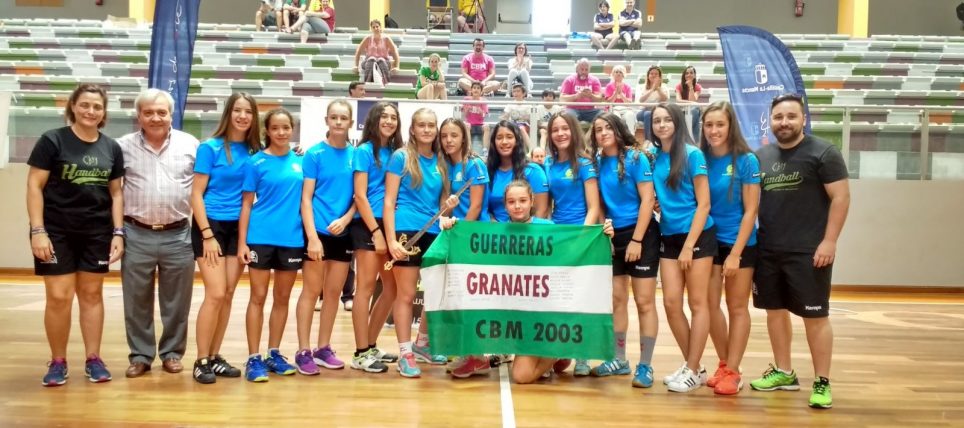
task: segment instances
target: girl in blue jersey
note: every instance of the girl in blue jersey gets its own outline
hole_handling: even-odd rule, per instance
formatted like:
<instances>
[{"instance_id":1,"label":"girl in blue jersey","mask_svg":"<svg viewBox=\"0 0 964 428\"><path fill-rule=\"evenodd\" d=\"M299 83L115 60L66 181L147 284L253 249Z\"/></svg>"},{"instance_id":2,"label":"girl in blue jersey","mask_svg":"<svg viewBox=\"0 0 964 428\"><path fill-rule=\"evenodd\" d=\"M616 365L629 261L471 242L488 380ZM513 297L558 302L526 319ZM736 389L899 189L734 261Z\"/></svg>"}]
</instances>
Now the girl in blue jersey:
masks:
<instances>
[{"instance_id":1,"label":"girl in blue jersey","mask_svg":"<svg viewBox=\"0 0 964 428\"><path fill-rule=\"evenodd\" d=\"M746 348L750 330L750 318L748 302L756 256L756 222L760 193L760 169L759 162L742 136L733 107L728 101L713 103L704 113L702 123L703 129L700 147L707 159L711 205L710 214L716 227L719 250L714 260L709 287L710 335L719 358L718 370L706 383L716 394L727 395L737 394L743 388L739 366ZM729 324L719 305L725 282Z\"/></svg>"},{"instance_id":2,"label":"girl in blue jersey","mask_svg":"<svg viewBox=\"0 0 964 428\"><path fill-rule=\"evenodd\" d=\"M300 197L303 180L302 157L291 151L289 143L294 123L292 115L283 108L269 111L265 118L265 149L250 157L245 168L242 208L239 221L238 256L249 267L250 295L246 316L246 329L249 354L245 372L246 380L253 382L267 382L269 371L281 375L293 375L296 370L279 351L280 344L288 315L288 303L297 272L302 267L304 256L304 233L300 212ZM259 350L264 317L263 310L273 269L274 275L273 301L269 321L268 353L263 360Z\"/></svg>"},{"instance_id":3,"label":"girl in blue jersey","mask_svg":"<svg viewBox=\"0 0 964 428\"><path fill-rule=\"evenodd\" d=\"M398 109L394 104L379 102L370 109L364 125L361 141L353 153L353 194L357 213L350 224L349 229L356 260L356 281L355 300L366 303L354 306L352 318L357 349L352 362L352 368L363 370L370 362L355 364L357 356L371 357L383 362L397 362L397 355L386 353L377 348L376 340L393 306L396 294L395 277L383 268L388 259L386 241L382 226L385 175L392 152L402 147L402 140L400 135ZM373 294L377 277L381 277L382 291L369 312L368 302Z\"/></svg>"},{"instance_id":4,"label":"girl in blue jersey","mask_svg":"<svg viewBox=\"0 0 964 428\"><path fill-rule=\"evenodd\" d=\"M494 221L508 221L509 217L505 209L503 199L505 189L509 182L519 179L523 179L529 182L534 192L534 198L533 202L536 217L546 218L548 214L548 184L545 171L540 165L529 162L526 158L526 152L522 135L518 126L513 122L502 120L496 124L491 134L486 163L490 180L489 186L490 190L487 202L487 208Z\"/></svg>"},{"instance_id":5,"label":"girl in blue jersey","mask_svg":"<svg viewBox=\"0 0 964 428\"><path fill-rule=\"evenodd\" d=\"M484 208L487 198L489 177L487 169L483 160L471 151L469 135L466 125L460 118L450 118L443 121L440 130L440 137L443 151L449 169L450 187L453 192L461 188L467 180L472 179L471 189L461 195L458 204L452 212L452 217L468 221L489 221L489 215L488 210ZM486 374L490 366L489 360L482 355L476 355L457 358L449 367L448 371L456 378L466 378L476 374Z\"/></svg>"},{"instance_id":6,"label":"girl in blue jersey","mask_svg":"<svg viewBox=\"0 0 964 428\"><path fill-rule=\"evenodd\" d=\"M655 198L652 174L649 158L638 146L637 142L620 117L612 113L601 113L594 121L590 141L592 152L597 153L600 190L605 209L612 221L615 232L613 240L613 321L616 344L616 358L592 369L595 376L603 376L630 373L629 361L626 357L626 337L628 329L628 285L632 288L638 314L641 358L635 369L632 386L650 388L653 382L652 358L658 330L658 318L655 306L656 275L658 270L660 234L658 224L653 217Z\"/></svg>"},{"instance_id":7,"label":"girl in blue jersey","mask_svg":"<svg viewBox=\"0 0 964 428\"><path fill-rule=\"evenodd\" d=\"M710 196L705 158L700 150L692 144L684 125L684 114L677 105L662 103L654 108L652 118L654 138L653 143L658 150L654 164L653 181L661 209L660 228L661 232L660 269L665 308L670 327L685 360L684 364L672 374L663 378L669 390L676 392L688 392L700 387L706 380L705 370L699 364L709 332L708 287L713 258L718 251L713 220L710 216ZM688 323L682 307L684 288L687 292L692 321Z\"/></svg>"},{"instance_id":8,"label":"girl in blue jersey","mask_svg":"<svg viewBox=\"0 0 964 428\"><path fill-rule=\"evenodd\" d=\"M467 180L472 179L472 184L469 189L460 196L459 202L452 212L452 216L469 221L489 221L489 212L485 205L488 197L489 183L488 171L484 160L476 154L471 152L470 137L465 122L458 118L453 118L444 119L440 127L440 138L442 150L449 170L450 188L453 192L461 188Z\"/></svg>"},{"instance_id":9,"label":"girl in blue jersey","mask_svg":"<svg viewBox=\"0 0 964 428\"><path fill-rule=\"evenodd\" d=\"M257 104L251 95L240 92L231 95L226 102L219 124L212 137L199 145L196 159L191 197L191 204L194 215L192 234L193 249L205 287L204 298L196 319L196 336L198 355L193 371L194 379L201 383L215 383L215 376L240 377L240 370L232 366L219 354L230 315L233 295L244 267L238 258L238 223L242 202L243 167L251 155L261 149Z\"/></svg>"},{"instance_id":10,"label":"girl in blue jersey","mask_svg":"<svg viewBox=\"0 0 964 428\"><path fill-rule=\"evenodd\" d=\"M354 215L352 159L354 148L348 141L348 133L353 123L352 106L345 99L331 101L327 108L325 120L328 128L327 139L313 146L304 154L304 183L301 195L301 215L307 238L307 256L303 271L303 286L296 310L299 350L294 359L300 373L306 375L319 375L319 365L329 369L343 369L344 363L336 357L330 345L332 331L338 307L337 299L323 300L319 318L318 347L312 350L310 346L310 335L314 304L324 290L330 296L339 294L348 275L353 252L348 226ZM361 358L363 370L383 373L387 368L379 360ZM359 347L367 349L367 337Z\"/></svg>"},{"instance_id":11,"label":"girl in blue jersey","mask_svg":"<svg viewBox=\"0 0 964 428\"><path fill-rule=\"evenodd\" d=\"M430 363L444 364L446 360L442 356L438 360L430 354L427 331L419 335L419 343L411 342L412 304L415 295L422 255L429 248L439 232L438 223L434 224L417 242L408 242L422 249L418 254L408 256L400 239L401 235L414 236L439 210L444 203L449 208L453 208L458 201L453 197L450 202L443 200L449 195L448 167L441 157L436 115L429 108L422 108L413 113L409 142L401 149L392 154L385 180L384 225L390 254L395 261L394 274L397 290L393 310L396 334L400 349L400 357L397 368L402 377L419 377L421 372L416 363L416 344L420 360ZM427 320L424 316L420 325L427 326Z\"/></svg>"},{"instance_id":12,"label":"girl in blue jersey","mask_svg":"<svg viewBox=\"0 0 964 428\"><path fill-rule=\"evenodd\" d=\"M549 155L545 161L549 184L549 195L552 201L552 221L557 224L598 224L601 215L598 183L596 169L586 150L582 134L577 122L573 116L564 112L552 114L548 122L549 134L547 140ZM574 376L586 376L590 374L590 368L587 360L577 360L574 369Z\"/></svg>"}]
</instances>

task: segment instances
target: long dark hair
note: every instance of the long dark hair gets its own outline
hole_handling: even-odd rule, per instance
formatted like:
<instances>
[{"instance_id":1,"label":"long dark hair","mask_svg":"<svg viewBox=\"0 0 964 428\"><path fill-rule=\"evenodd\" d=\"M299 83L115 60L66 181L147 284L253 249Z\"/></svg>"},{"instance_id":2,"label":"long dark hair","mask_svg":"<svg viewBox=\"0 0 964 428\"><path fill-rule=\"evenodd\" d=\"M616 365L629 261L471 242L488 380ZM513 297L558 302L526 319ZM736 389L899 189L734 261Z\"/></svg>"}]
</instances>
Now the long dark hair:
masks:
<instances>
[{"instance_id":1,"label":"long dark hair","mask_svg":"<svg viewBox=\"0 0 964 428\"><path fill-rule=\"evenodd\" d=\"M264 149L270 148L273 142L268 134L268 130L270 127L271 120L276 116L282 115L287 117L293 130L295 125L295 120L292 114L287 110L283 108L277 108L270 111L265 115L263 125L265 131L264 134Z\"/></svg>"},{"instance_id":2,"label":"long dark hair","mask_svg":"<svg viewBox=\"0 0 964 428\"><path fill-rule=\"evenodd\" d=\"M613 131L618 151L618 165L617 170L619 182L625 177L625 158L628 150L635 148L639 145L633 134L629 132L628 128L623 120L617 115L611 112L604 112L597 116L593 122L593 127L590 133L590 146L592 153L602 155L602 150L597 139L595 130L596 122L601 120L610 125ZM634 161L638 161L642 150L636 150L634 157ZM594 163L597 158L593 157Z\"/></svg>"},{"instance_id":3,"label":"long dark hair","mask_svg":"<svg viewBox=\"0 0 964 428\"><path fill-rule=\"evenodd\" d=\"M671 146L668 153L670 157L670 172L666 181L671 189L677 190L684 175L686 169L687 157L685 144L693 144L688 132L685 130L685 117L683 112L678 105L663 102L654 107L653 112L654 120L656 110L661 108L667 111L674 125L674 132L673 139L669 143ZM652 143L662 151L663 151L664 142L654 133Z\"/></svg>"},{"instance_id":4,"label":"long dark hair","mask_svg":"<svg viewBox=\"0 0 964 428\"><path fill-rule=\"evenodd\" d=\"M547 145L554 161L558 160L560 153L552 138L552 125L557 119L561 119L567 123L570 129L570 144L567 150L568 158L569 163L574 175L577 176L579 171L579 158L591 158L587 152L583 134L578 122L575 117L563 110L555 113L551 116L547 123Z\"/></svg>"},{"instance_id":5,"label":"long dark hair","mask_svg":"<svg viewBox=\"0 0 964 428\"><path fill-rule=\"evenodd\" d=\"M501 158L496 147L496 134L500 128L505 128L509 130L513 133L515 140L515 144L512 152L510 156L511 160L513 174L513 179L524 179L524 172L528 162L526 156L525 145L520 128L513 122L506 120L500 120L493 128L490 139L487 160L487 167L490 177L494 177L501 163ZM494 183L494 179L490 179L489 186L492 187Z\"/></svg>"},{"instance_id":6,"label":"long dark hair","mask_svg":"<svg viewBox=\"0 0 964 428\"><path fill-rule=\"evenodd\" d=\"M680 95L685 100L689 100L689 96L690 94L688 86L686 84L685 76L687 71L691 70L693 71L693 75L694 91L697 83L698 83L696 71L694 66L687 66L681 74L680 81L681 90Z\"/></svg>"},{"instance_id":7,"label":"long dark hair","mask_svg":"<svg viewBox=\"0 0 964 428\"><path fill-rule=\"evenodd\" d=\"M214 132L213 137L223 138L224 140L226 158L229 164L233 162L230 149L228 146L227 136L231 127L231 115L236 103L239 99L243 99L247 101L251 107L253 117L249 128L245 136L245 140L249 153L254 153L262 149L261 142L261 129L259 121L259 115L257 102L251 95L245 92L234 92L228 99L225 104L218 126Z\"/></svg>"},{"instance_id":8,"label":"long dark hair","mask_svg":"<svg viewBox=\"0 0 964 428\"><path fill-rule=\"evenodd\" d=\"M734 109L729 101L718 101L707 107L702 116L702 123L706 124L706 118L709 113L716 111L721 111L726 117L728 124L727 142L731 157L731 164L736 170L737 159L744 154L753 153L745 140L740 129ZM710 146L708 142L705 130L702 133L699 146L706 156L710 157ZM728 192L728 199L732 200L734 180L734 176L731 174Z\"/></svg>"},{"instance_id":9,"label":"long dark hair","mask_svg":"<svg viewBox=\"0 0 964 428\"><path fill-rule=\"evenodd\" d=\"M372 144L373 155L376 166L381 166L381 161L379 156L380 150L383 146L387 147L393 152L402 147L403 143L400 131L401 125L401 120L399 115L397 105L383 101L375 104L369 111L364 124L361 140L361 144L368 143ZM398 124L394 133L386 139L388 141L382 141L382 137L379 131L379 125L381 117L386 108L391 108L395 112Z\"/></svg>"}]
</instances>

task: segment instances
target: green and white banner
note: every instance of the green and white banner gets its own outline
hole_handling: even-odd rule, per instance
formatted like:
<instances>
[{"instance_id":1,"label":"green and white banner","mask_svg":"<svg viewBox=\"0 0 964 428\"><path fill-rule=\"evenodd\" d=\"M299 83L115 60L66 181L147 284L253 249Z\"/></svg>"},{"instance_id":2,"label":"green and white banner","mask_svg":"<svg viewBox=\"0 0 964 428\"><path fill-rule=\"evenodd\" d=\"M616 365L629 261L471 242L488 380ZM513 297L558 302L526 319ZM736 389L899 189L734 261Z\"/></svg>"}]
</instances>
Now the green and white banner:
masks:
<instances>
[{"instance_id":1,"label":"green and white banner","mask_svg":"<svg viewBox=\"0 0 964 428\"><path fill-rule=\"evenodd\" d=\"M599 226L544 225L478 222L458 222L453 229L443 231L424 255L421 274L433 353L449 355L464 355L488 353L529 355L560 358L613 359L612 287L611 244Z\"/></svg>"}]
</instances>

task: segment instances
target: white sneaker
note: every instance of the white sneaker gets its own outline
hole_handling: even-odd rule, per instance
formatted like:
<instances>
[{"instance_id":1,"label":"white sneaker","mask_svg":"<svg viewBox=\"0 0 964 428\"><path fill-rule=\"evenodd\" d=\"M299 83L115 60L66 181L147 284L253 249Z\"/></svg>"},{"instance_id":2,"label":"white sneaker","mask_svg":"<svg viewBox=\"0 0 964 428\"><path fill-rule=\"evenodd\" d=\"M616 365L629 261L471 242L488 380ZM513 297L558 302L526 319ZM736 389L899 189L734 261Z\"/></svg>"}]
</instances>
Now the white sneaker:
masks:
<instances>
[{"instance_id":1,"label":"white sneaker","mask_svg":"<svg viewBox=\"0 0 964 428\"><path fill-rule=\"evenodd\" d=\"M698 388L701 386L701 377L690 369L684 366L683 370L679 376L668 383L667 386L669 391L682 393L689 392Z\"/></svg>"},{"instance_id":2,"label":"white sneaker","mask_svg":"<svg viewBox=\"0 0 964 428\"><path fill-rule=\"evenodd\" d=\"M708 380L708 375L706 370L704 366L701 365L699 371L698 376L701 385L706 385Z\"/></svg>"},{"instance_id":3,"label":"white sneaker","mask_svg":"<svg viewBox=\"0 0 964 428\"><path fill-rule=\"evenodd\" d=\"M353 308L353 300L348 300L343 303L345 312L346 311L351 312Z\"/></svg>"},{"instance_id":4,"label":"white sneaker","mask_svg":"<svg viewBox=\"0 0 964 428\"><path fill-rule=\"evenodd\" d=\"M680 367L670 374L665 376L663 379L663 385L667 385L679 376L687 366L685 360Z\"/></svg>"}]
</instances>

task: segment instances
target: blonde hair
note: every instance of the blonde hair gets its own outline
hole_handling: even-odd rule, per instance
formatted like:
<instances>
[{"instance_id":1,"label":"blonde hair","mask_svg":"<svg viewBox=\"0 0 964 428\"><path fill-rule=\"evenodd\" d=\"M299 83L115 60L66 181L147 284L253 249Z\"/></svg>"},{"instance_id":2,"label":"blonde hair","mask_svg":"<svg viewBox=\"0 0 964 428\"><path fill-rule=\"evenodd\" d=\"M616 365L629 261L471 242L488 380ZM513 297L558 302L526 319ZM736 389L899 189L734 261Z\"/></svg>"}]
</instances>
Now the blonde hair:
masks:
<instances>
[{"instance_id":1,"label":"blonde hair","mask_svg":"<svg viewBox=\"0 0 964 428\"><path fill-rule=\"evenodd\" d=\"M410 129L410 137L408 142L404 147L406 155L405 166L402 173L409 175L411 179L411 185L413 189L418 189L422 183L422 172L418 161L419 155L417 148L418 143L415 138L415 125L418 117L423 114L430 115L437 124L437 117L432 109L422 107L413 113ZM448 196L450 189L450 185L447 174L447 163L441 154L442 152L438 132L436 132L436 136L432 142L432 151L436 156L436 168L440 175L443 186L443 196Z\"/></svg>"}]
</instances>

